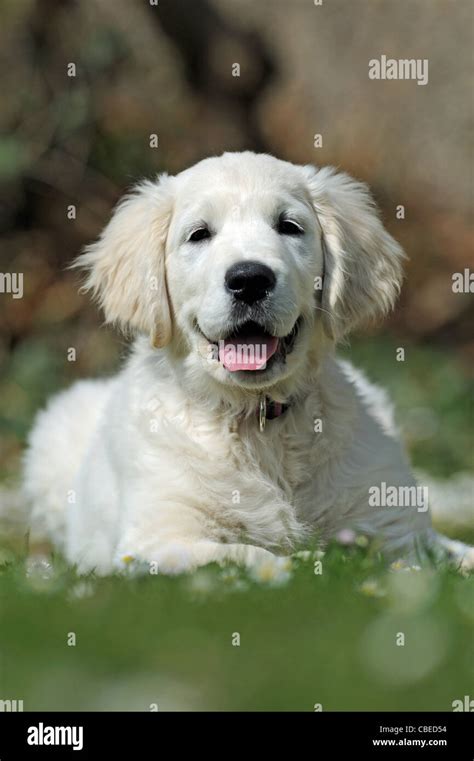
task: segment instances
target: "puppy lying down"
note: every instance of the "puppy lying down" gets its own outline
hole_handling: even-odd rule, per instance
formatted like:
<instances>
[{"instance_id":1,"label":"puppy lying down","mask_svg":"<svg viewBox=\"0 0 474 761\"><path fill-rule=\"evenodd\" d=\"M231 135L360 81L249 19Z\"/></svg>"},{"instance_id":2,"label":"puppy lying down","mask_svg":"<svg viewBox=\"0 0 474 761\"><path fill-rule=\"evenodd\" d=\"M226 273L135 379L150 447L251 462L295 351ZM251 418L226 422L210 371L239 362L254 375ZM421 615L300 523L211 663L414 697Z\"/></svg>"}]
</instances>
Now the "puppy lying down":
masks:
<instances>
[{"instance_id":1,"label":"puppy lying down","mask_svg":"<svg viewBox=\"0 0 474 761\"><path fill-rule=\"evenodd\" d=\"M385 230L366 186L331 168L294 165L266 155L243 152L207 159L179 174L141 183L121 202L99 240L88 248L76 264L87 271L86 286L98 300L108 321L137 335L131 355L121 372L111 379L82 381L55 397L38 418L30 438L25 465L25 488L31 507L32 538L51 540L81 572L108 574L124 568L130 558L152 564L165 574L186 571L216 560L250 565L318 539L324 541L346 527L376 538L387 558L404 556L410 561L442 545L460 563L472 563L472 549L449 541L432 531L428 506L416 485L396 431L388 398L348 363L335 358L335 345L355 326L389 312L400 290L404 252Z\"/></svg>"}]
</instances>

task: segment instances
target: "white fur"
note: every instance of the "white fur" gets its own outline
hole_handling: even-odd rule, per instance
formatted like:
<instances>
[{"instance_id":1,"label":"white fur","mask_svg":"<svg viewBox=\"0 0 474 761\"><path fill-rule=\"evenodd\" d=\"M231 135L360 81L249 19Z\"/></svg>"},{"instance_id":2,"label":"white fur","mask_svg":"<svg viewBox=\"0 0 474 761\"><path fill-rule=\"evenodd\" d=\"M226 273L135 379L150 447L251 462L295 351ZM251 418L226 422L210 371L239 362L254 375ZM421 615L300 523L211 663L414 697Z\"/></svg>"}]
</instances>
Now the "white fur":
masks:
<instances>
[{"instance_id":1,"label":"white fur","mask_svg":"<svg viewBox=\"0 0 474 761\"><path fill-rule=\"evenodd\" d=\"M248 152L207 159L178 175L140 184L119 206L100 239L78 261L88 272L86 286L98 299L108 320L137 333L130 359L113 380L83 381L56 397L36 421L25 461L25 489L32 506L32 538L50 538L80 570L106 574L124 567L124 558L156 563L161 572L177 573L209 562L230 560L250 566L272 553L287 553L300 543L329 538L347 526L377 538L387 554L414 556L418 545L435 541L428 513L407 507L370 507L369 488L382 482L407 487L415 483L399 442L386 396L352 367L334 358L334 343L357 324L388 312L398 293L402 275L402 250L383 228L366 186L329 168L314 170ZM227 334L232 319L230 298L224 287L224 275L229 266L243 259L258 259L274 269L278 281L267 312L277 335L286 336L300 315L304 319L293 353L263 376L228 372L217 360L208 360L209 343ZM255 412L262 392L277 401L291 401L289 410L260 433ZM280 236L274 229L275 218L285 209L306 229L302 237ZM213 230L213 238L198 245L187 242L187 235L202 221ZM324 275L323 294L314 291L314 279ZM322 432L313 431L316 419L322 420Z\"/></svg>"}]
</instances>

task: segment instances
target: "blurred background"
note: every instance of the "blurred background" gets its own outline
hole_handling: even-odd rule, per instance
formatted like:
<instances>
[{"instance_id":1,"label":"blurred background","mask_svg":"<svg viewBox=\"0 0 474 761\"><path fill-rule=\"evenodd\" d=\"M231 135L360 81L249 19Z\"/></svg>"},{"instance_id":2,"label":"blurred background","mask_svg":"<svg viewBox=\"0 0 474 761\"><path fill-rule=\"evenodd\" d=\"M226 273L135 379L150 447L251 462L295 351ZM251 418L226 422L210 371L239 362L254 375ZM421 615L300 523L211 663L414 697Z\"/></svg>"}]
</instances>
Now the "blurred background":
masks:
<instances>
[{"instance_id":1,"label":"blurred background","mask_svg":"<svg viewBox=\"0 0 474 761\"><path fill-rule=\"evenodd\" d=\"M35 413L52 393L83 377L114 372L127 349L125 340L103 326L98 309L78 293L79 280L66 267L99 233L120 195L137 179L164 171L175 173L209 154L245 149L264 150L296 163L333 164L370 183L386 225L408 252L406 279L398 308L388 322L354 338L340 350L386 387L394 399L401 431L422 482L429 484L437 525L455 536L474 541L472 434L473 295L452 292L452 274L471 266L472 178L469 130L472 126L472 2L466 0L322 0L175 0L2 0L1 60L2 90L0 153L0 273L23 273L23 298L0 292L0 488L17 478L25 439ZM256 580L239 570L204 569L188 579L77 579L58 557L18 558L2 539L0 543L0 699L24 699L26 709L146 710L155 701L161 710L312 710L315 702L330 710L451 710L453 700L472 693L474 583L446 569L396 573L383 567L359 546L329 548L322 576L314 576L312 557L296 560L292 573ZM429 60L429 82L368 80L368 61L381 56ZM407 632L406 648L394 647L394 632ZM242 634L242 647L231 647L234 631ZM77 648L66 645L69 632L77 634ZM395 361L398 347L405 348L405 362ZM404 220L396 217L399 205L405 208Z\"/></svg>"},{"instance_id":2,"label":"blurred background","mask_svg":"<svg viewBox=\"0 0 474 761\"><path fill-rule=\"evenodd\" d=\"M452 274L468 268L472 239L470 208L472 200L469 131L472 120L472 5L469 0L410 0L402 3L389 0L325 0L320 7L311 0L158 0L87 0L3 0L1 59L3 73L0 154L1 273L24 273L23 299L0 293L0 478L17 474L20 453L34 413L50 393L80 377L113 371L126 348L124 340L102 326L99 311L78 293L78 276L67 271L67 264L100 232L119 196L137 179L164 171L175 173L209 154L245 149L267 151L289 161L335 165L370 183L387 227L409 253L406 281L398 309L390 320L346 349L374 378L388 385L398 404L400 423L417 466L439 478L471 470L472 441L470 433L473 298L469 293L452 293ZM429 59L429 84L421 86L414 81L375 81L368 79L368 60L379 56ZM406 363L395 362L396 347L406 347ZM405 206L405 219L395 216L399 205ZM76 350L75 362L67 359L70 347Z\"/></svg>"}]
</instances>

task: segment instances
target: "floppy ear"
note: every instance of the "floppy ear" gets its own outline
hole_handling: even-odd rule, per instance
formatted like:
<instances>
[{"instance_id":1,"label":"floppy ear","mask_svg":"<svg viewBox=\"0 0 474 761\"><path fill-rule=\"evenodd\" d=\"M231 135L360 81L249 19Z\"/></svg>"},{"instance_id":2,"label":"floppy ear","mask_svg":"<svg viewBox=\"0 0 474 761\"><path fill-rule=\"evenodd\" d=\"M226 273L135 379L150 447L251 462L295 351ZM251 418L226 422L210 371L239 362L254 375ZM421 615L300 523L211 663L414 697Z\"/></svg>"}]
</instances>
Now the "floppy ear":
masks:
<instances>
[{"instance_id":1,"label":"floppy ear","mask_svg":"<svg viewBox=\"0 0 474 761\"><path fill-rule=\"evenodd\" d=\"M383 316L391 310L399 293L403 276L402 263L405 256L403 250L384 228L379 217L378 210L366 185L331 167L316 170L311 166L305 166L305 171L313 204L321 225L325 268L322 297L322 320L326 333L336 340L355 327L375 317Z\"/></svg>"},{"instance_id":2,"label":"floppy ear","mask_svg":"<svg viewBox=\"0 0 474 761\"><path fill-rule=\"evenodd\" d=\"M88 246L73 266L86 269L88 274L83 290L91 291L104 311L107 322L117 324L123 329L150 333L152 343L157 347L165 346L171 338L171 319L165 272L165 246L172 205L172 198L170 185L173 178L164 175L156 182L146 181L139 184L118 204L110 221L96 243Z\"/></svg>"}]
</instances>

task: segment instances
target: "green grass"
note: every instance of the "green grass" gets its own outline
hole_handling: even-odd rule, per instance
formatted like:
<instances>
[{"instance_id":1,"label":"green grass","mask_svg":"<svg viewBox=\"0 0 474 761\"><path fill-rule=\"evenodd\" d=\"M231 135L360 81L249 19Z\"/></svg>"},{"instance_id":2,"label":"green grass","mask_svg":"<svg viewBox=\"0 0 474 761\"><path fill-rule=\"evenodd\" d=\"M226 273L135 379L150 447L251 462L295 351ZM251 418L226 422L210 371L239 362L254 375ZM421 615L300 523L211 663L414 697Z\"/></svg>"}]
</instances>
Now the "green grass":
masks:
<instances>
[{"instance_id":1,"label":"green grass","mask_svg":"<svg viewBox=\"0 0 474 761\"><path fill-rule=\"evenodd\" d=\"M4 566L0 584L2 612L0 643L3 656L1 696L25 700L25 710L147 710L155 702L161 710L313 710L317 702L326 710L451 710L452 701L473 692L472 623L474 612L474 578L466 579L447 569L386 571L366 550L354 547L348 551L334 544L322 560L322 574L314 574L314 559L294 560L292 572L279 583L253 580L246 572L209 567L191 576L97 579L79 579L57 559L52 574L27 574L18 558ZM67 646L69 633L76 635L76 646ZM397 646L396 637L405 634L405 646ZM231 643L236 633L240 634L240 647Z\"/></svg>"},{"instance_id":2,"label":"green grass","mask_svg":"<svg viewBox=\"0 0 474 761\"><path fill-rule=\"evenodd\" d=\"M156 702L160 710L314 710L315 703L327 710L451 710L452 701L474 693L473 629L474 607L474 577L466 578L445 567L395 571L386 569L366 548L331 546L322 561L323 574L314 574L314 558L293 560L292 571L273 581L257 580L242 570L208 567L191 576L95 579L80 579L57 557L50 568L26 569L23 553L0 548L0 699L23 699L25 710L147 710ZM373 379L390 390L414 464L440 478L471 469L470 386L457 359L449 353L407 346L405 363L395 362L396 344L384 338L355 343L345 353ZM13 453L20 447L34 410L55 387L64 385L74 370L57 362L50 346L46 359L41 350L16 355L6 372L2 425ZM67 646L68 633L76 634L76 646ZM234 633L240 634L240 647L231 644ZM405 646L396 646L399 634L405 634Z\"/></svg>"},{"instance_id":3,"label":"green grass","mask_svg":"<svg viewBox=\"0 0 474 761\"><path fill-rule=\"evenodd\" d=\"M397 344L392 337L377 336L368 340L355 341L340 353L366 372L370 380L379 384L388 391L395 407L397 421L415 467L425 470L438 478L446 478L460 471L474 471L473 410L474 382L459 357L453 352L423 346L411 345L404 340ZM397 361L396 353L398 347L405 347L405 361Z\"/></svg>"}]
</instances>

